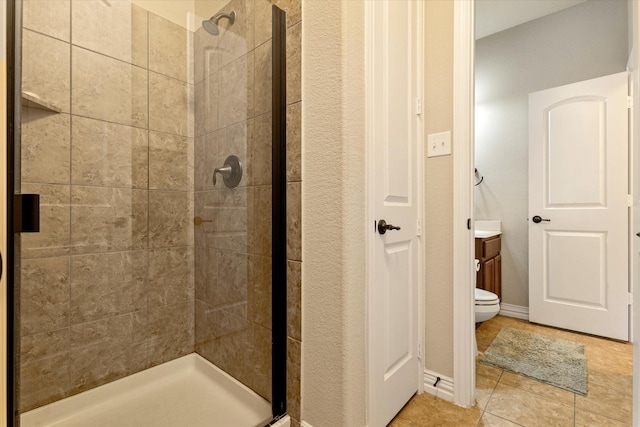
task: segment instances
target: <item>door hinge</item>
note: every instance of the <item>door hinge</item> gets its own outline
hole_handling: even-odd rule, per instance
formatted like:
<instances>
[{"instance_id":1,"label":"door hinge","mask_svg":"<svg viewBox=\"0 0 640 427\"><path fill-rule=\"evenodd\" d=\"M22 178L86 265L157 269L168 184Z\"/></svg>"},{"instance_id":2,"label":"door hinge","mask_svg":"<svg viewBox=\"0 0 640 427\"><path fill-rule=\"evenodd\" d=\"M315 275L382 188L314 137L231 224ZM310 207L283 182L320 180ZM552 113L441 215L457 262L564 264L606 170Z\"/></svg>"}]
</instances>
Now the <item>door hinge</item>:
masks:
<instances>
[{"instance_id":1,"label":"door hinge","mask_svg":"<svg viewBox=\"0 0 640 427\"><path fill-rule=\"evenodd\" d=\"M633 295L630 291L628 294L628 305L633 306Z\"/></svg>"},{"instance_id":2,"label":"door hinge","mask_svg":"<svg viewBox=\"0 0 640 427\"><path fill-rule=\"evenodd\" d=\"M420 219L417 220L416 231L416 235L419 237L421 237L422 233L422 223Z\"/></svg>"},{"instance_id":3,"label":"door hinge","mask_svg":"<svg viewBox=\"0 0 640 427\"><path fill-rule=\"evenodd\" d=\"M416 115L420 116L422 113L422 102L420 97L419 97L417 98L416 99Z\"/></svg>"},{"instance_id":4,"label":"door hinge","mask_svg":"<svg viewBox=\"0 0 640 427\"><path fill-rule=\"evenodd\" d=\"M633 196L630 194L628 194L627 197L627 203L628 207L632 207L633 205Z\"/></svg>"},{"instance_id":5,"label":"door hinge","mask_svg":"<svg viewBox=\"0 0 640 427\"><path fill-rule=\"evenodd\" d=\"M421 359L422 359L422 344L420 341L418 344L418 358Z\"/></svg>"},{"instance_id":6,"label":"door hinge","mask_svg":"<svg viewBox=\"0 0 640 427\"><path fill-rule=\"evenodd\" d=\"M633 108L633 98L632 96L628 96L627 99L627 108L629 109Z\"/></svg>"}]
</instances>

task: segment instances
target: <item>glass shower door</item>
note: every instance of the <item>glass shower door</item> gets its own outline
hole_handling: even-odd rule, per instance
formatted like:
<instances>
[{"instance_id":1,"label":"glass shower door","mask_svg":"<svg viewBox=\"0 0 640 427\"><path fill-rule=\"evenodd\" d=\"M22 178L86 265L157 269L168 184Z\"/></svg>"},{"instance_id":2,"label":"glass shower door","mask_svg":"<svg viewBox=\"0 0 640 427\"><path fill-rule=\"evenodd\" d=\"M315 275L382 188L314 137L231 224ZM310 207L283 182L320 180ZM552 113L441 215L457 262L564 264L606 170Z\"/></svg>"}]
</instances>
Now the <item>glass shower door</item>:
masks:
<instances>
[{"instance_id":1,"label":"glass shower door","mask_svg":"<svg viewBox=\"0 0 640 427\"><path fill-rule=\"evenodd\" d=\"M32 411L193 353L210 361L274 405L274 415L284 414L286 393L286 196L284 70L284 13L277 11L280 28L273 37L272 4L266 0L233 0L219 9L214 2L197 1L189 10L182 1L74 0L18 1L18 59L20 108L15 111L16 134L14 186L17 204L29 205L27 194L39 195L38 232L28 232L28 209L18 218L25 221L24 232L15 234L13 284L15 302L13 354L16 360L16 414ZM224 169L228 157L236 155L242 174ZM285 243L273 245L274 226ZM282 315L272 316L272 305L279 305ZM238 177L236 185L224 185Z\"/></svg>"}]
</instances>

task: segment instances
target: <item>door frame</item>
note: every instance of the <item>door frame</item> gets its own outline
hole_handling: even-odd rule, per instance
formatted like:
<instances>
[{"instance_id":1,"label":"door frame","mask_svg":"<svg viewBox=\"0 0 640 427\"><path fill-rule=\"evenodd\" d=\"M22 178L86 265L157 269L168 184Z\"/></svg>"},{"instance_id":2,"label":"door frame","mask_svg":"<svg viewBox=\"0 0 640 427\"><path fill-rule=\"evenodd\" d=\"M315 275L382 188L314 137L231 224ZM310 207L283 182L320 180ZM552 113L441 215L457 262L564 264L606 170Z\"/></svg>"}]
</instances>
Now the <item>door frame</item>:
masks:
<instances>
[{"instance_id":1,"label":"door frame","mask_svg":"<svg viewBox=\"0 0 640 427\"><path fill-rule=\"evenodd\" d=\"M474 128L474 74L475 54L474 19L475 0L454 1L454 92L453 96L454 114L454 159L453 164L454 186L454 246L453 250L454 262L454 297L453 302L454 324L453 333L454 353L454 403L468 408L473 404L475 392L475 357L470 359L469 354L473 352L473 335L475 331L469 322L464 321L463 317L474 313L473 301L469 292L473 283L469 278L475 272L470 262L468 247L472 242L472 236L465 233L461 222L465 216L473 222L473 198L467 195L473 195L473 182L467 178L473 168ZM637 337L640 326L640 284L633 282L632 292L634 300L631 323L631 327L634 332L633 379L634 396L633 411L634 425L640 425L640 347ZM637 140L640 133L640 94L635 93L632 112L631 129L636 145L633 150L638 149ZM632 13L634 55L640 55L640 8L633 4ZM640 82L640 70L632 70L635 81ZM630 177L634 176L639 171L630 171ZM630 251L634 251L632 244Z\"/></svg>"},{"instance_id":2,"label":"door frame","mask_svg":"<svg viewBox=\"0 0 640 427\"><path fill-rule=\"evenodd\" d=\"M373 223L376 219L374 213L374 177L373 132L374 114L373 97L367 96L365 103L365 222L364 220L366 254L365 263L366 267L365 272L365 305L366 309L365 328L365 343L366 349L365 360L366 426L371 421L371 409L375 406L373 387L373 377L375 373L371 362L375 351L373 343L371 339L373 319L375 315L371 294L374 286L375 268L375 239L378 235L371 232ZM419 301L418 308L418 332L419 364L420 372L415 373L419 376L418 387L418 393L422 393L424 389L424 344L425 323L424 316L425 307L424 296L424 240L420 237L418 247L418 259L417 272L419 280L417 295ZM365 94L374 94L373 73L374 62L373 55L375 47L375 36L378 30L374 24L373 2L365 2ZM422 2L417 2L416 25L416 68L417 89L420 99L424 99L424 8ZM421 221L424 217L424 155L421 142L424 137L424 117L420 115L421 119L417 125L416 140L418 147L416 175L417 182L416 195L416 202L418 206L418 216Z\"/></svg>"},{"instance_id":3,"label":"door frame","mask_svg":"<svg viewBox=\"0 0 640 427\"><path fill-rule=\"evenodd\" d=\"M633 403L632 413L634 426L640 425L640 366L640 345L638 338L640 331L640 279L635 262L640 243L634 234L640 230L634 229L635 223L635 216L640 213L635 211L638 201L638 191L636 178L640 175L638 157L640 153L640 15L640 8L637 2L633 2L630 11L632 18L632 48L630 56L630 64L632 69L627 68L630 73L630 92L633 98L633 103L630 112L630 124L629 131L631 140L629 152L629 177L630 183L629 192L634 198L629 214L630 234L629 254L630 280L630 289L633 299L631 308L629 312L630 318L630 335L633 346Z\"/></svg>"},{"instance_id":4,"label":"door frame","mask_svg":"<svg viewBox=\"0 0 640 427\"><path fill-rule=\"evenodd\" d=\"M474 279L475 275L473 233L474 214L473 210L474 126L474 48L475 42L474 31L475 21L474 16L475 0L454 1L453 86L453 226L453 370L454 374L453 399L455 404L465 407L472 407L475 399L475 346Z\"/></svg>"}]
</instances>

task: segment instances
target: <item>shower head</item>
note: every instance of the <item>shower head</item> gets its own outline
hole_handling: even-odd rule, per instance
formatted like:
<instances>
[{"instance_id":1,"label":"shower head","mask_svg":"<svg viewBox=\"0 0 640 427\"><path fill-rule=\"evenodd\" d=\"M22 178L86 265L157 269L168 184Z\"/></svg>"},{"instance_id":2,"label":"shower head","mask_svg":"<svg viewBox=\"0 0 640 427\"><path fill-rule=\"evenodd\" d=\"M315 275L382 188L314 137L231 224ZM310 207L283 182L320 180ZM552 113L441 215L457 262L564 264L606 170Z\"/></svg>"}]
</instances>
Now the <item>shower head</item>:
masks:
<instances>
[{"instance_id":1,"label":"shower head","mask_svg":"<svg viewBox=\"0 0 640 427\"><path fill-rule=\"evenodd\" d=\"M221 12L211 17L210 19L202 21L202 25L205 30L209 33L215 36L219 34L219 30L218 23L221 18L227 18L229 21L229 25L231 25L235 22L236 14L234 10L229 13L225 13Z\"/></svg>"}]
</instances>

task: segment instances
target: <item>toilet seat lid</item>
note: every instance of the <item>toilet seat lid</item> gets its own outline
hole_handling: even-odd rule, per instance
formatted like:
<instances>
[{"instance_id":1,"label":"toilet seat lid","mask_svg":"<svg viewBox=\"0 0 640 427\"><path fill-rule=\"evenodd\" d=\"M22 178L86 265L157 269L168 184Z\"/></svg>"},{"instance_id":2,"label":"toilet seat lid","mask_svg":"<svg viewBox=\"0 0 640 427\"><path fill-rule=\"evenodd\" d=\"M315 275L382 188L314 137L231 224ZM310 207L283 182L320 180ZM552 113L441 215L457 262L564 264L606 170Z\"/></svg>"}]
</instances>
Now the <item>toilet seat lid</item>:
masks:
<instances>
[{"instance_id":1,"label":"toilet seat lid","mask_svg":"<svg viewBox=\"0 0 640 427\"><path fill-rule=\"evenodd\" d=\"M475 299L476 303L484 304L490 304L499 303L499 300L496 294L483 289L475 288Z\"/></svg>"}]
</instances>

